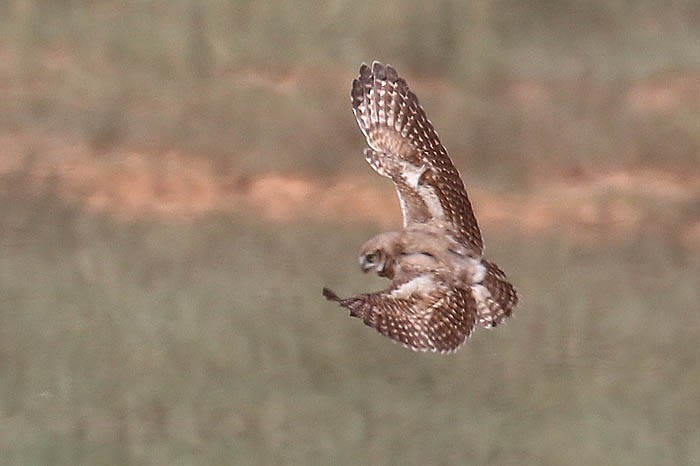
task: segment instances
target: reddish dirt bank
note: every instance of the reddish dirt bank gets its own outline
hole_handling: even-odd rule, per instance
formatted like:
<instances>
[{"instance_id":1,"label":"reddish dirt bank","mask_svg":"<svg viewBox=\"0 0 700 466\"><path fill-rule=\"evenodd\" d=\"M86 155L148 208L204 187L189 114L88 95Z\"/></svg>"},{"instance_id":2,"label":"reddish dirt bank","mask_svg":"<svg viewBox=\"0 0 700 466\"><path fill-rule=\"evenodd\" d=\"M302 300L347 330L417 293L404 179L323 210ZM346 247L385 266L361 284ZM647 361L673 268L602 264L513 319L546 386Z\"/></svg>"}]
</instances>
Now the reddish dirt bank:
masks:
<instances>
[{"instance_id":1,"label":"reddish dirt bank","mask_svg":"<svg viewBox=\"0 0 700 466\"><path fill-rule=\"evenodd\" d=\"M112 213L116 218L159 217L166 219L189 220L213 212L236 212L260 216L277 223L309 218L341 222L377 222L389 228L400 223L400 213L393 187L389 181L372 175L319 179L305 174L269 172L249 178L239 177L232 167L217 167L208 159L175 152L157 155L131 152L101 158L91 153L89 147L79 143L38 143L33 152L42 154L41 158L32 159L26 156L26 145L11 137L0 137L0 175L10 176L21 171L30 184L39 187L51 179L60 195L83 204L89 210ZM700 174L687 175L649 170L636 170L607 173L553 177L527 192L498 193L476 186L469 186L470 196L481 224L488 228L518 229L530 235L554 231L584 240L654 231L693 249L700 246Z\"/></svg>"}]
</instances>

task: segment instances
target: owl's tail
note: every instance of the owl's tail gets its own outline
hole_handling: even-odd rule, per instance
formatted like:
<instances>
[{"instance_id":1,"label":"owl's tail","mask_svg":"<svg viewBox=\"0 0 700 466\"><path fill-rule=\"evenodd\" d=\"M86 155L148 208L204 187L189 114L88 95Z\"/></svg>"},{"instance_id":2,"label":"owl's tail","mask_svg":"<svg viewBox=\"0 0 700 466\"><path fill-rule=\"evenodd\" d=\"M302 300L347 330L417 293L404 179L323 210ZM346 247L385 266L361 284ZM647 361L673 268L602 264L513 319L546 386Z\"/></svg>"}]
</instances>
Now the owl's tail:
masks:
<instances>
[{"instance_id":1,"label":"owl's tail","mask_svg":"<svg viewBox=\"0 0 700 466\"><path fill-rule=\"evenodd\" d=\"M488 328L492 328L502 323L507 317L511 316L513 311L519 302L519 297L517 292L513 286L507 279L506 274L495 264L482 259L482 263L486 268L486 276L480 285L473 285L473 291L477 304L478 320L481 325Z\"/></svg>"}]
</instances>

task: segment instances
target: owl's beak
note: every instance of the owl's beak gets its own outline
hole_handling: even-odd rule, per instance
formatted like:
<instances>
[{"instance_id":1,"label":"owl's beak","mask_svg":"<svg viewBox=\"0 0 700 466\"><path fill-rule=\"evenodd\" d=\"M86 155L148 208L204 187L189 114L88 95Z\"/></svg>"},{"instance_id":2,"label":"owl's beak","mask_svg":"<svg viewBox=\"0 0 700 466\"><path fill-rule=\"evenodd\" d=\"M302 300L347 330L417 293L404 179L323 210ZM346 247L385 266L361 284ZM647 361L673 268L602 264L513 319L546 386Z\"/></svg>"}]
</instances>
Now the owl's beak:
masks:
<instances>
[{"instance_id":1,"label":"owl's beak","mask_svg":"<svg viewBox=\"0 0 700 466\"><path fill-rule=\"evenodd\" d=\"M364 256L360 258L360 267L363 273L366 273L372 268L372 264L369 263Z\"/></svg>"}]
</instances>

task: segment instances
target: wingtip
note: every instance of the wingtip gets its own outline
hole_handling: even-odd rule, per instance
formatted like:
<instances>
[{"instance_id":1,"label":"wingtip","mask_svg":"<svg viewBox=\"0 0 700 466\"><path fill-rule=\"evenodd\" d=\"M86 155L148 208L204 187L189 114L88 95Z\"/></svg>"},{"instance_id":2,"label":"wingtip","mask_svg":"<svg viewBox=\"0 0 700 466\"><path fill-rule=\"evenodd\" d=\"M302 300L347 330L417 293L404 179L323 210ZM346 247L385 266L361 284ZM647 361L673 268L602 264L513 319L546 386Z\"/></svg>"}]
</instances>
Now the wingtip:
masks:
<instances>
[{"instance_id":1,"label":"wingtip","mask_svg":"<svg viewBox=\"0 0 700 466\"><path fill-rule=\"evenodd\" d=\"M375 77L375 79L384 80L386 79L386 68L384 64L378 61L373 61L372 66L372 73Z\"/></svg>"},{"instance_id":2,"label":"wingtip","mask_svg":"<svg viewBox=\"0 0 700 466\"><path fill-rule=\"evenodd\" d=\"M385 64L377 60L373 60L370 65L364 62L360 65L359 76L353 82L353 89L352 93L353 97L361 97L365 90L364 88L371 86L374 80L383 81L387 81L394 84L400 94L418 102L418 100L412 92L410 92L408 85L404 79L400 77L395 67L389 64Z\"/></svg>"},{"instance_id":3,"label":"wingtip","mask_svg":"<svg viewBox=\"0 0 700 466\"><path fill-rule=\"evenodd\" d=\"M386 75L389 81L394 82L396 82L399 78L399 77L398 73L394 67L390 65L386 65Z\"/></svg>"},{"instance_id":4,"label":"wingtip","mask_svg":"<svg viewBox=\"0 0 700 466\"><path fill-rule=\"evenodd\" d=\"M323 295L327 300L334 301L340 301L340 299L333 291L328 288L324 287L323 290Z\"/></svg>"},{"instance_id":5,"label":"wingtip","mask_svg":"<svg viewBox=\"0 0 700 466\"><path fill-rule=\"evenodd\" d=\"M353 108L355 108L359 103L362 99L363 95L363 85L359 78L355 78L352 83L351 94L351 98L353 102Z\"/></svg>"},{"instance_id":6,"label":"wingtip","mask_svg":"<svg viewBox=\"0 0 700 466\"><path fill-rule=\"evenodd\" d=\"M359 74L360 78L365 80L368 79L371 74L371 70L369 66L367 64L363 62L360 67L359 72Z\"/></svg>"},{"instance_id":7,"label":"wingtip","mask_svg":"<svg viewBox=\"0 0 700 466\"><path fill-rule=\"evenodd\" d=\"M392 81L398 79L398 74L396 70L392 65L384 63L378 60L373 60L370 65L365 62L362 62L359 69L359 75L363 78L368 78L370 75L382 80L388 78Z\"/></svg>"}]
</instances>

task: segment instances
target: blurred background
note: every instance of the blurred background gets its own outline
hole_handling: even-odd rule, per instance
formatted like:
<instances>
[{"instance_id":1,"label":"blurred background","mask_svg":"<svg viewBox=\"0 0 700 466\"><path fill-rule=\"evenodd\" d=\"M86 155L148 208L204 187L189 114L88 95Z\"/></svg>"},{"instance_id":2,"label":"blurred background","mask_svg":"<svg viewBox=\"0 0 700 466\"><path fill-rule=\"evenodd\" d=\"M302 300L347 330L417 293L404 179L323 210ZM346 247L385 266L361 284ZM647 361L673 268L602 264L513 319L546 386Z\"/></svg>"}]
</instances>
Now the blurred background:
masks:
<instances>
[{"instance_id":1,"label":"blurred background","mask_svg":"<svg viewBox=\"0 0 700 466\"><path fill-rule=\"evenodd\" d=\"M700 465L700 80L700 4L694 0L599 0L347 1L308 2L209 0L4 0L0 6L0 464L113 465L283 464ZM358 271L357 248L375 233L401 225L392 184L373 173L360 156L365 143L350 111L349 90L361 62L375 59L394 64L416 92L463 175L486 238L488 257L507 271L522 295L522 304L507 325L494 331L479 330L459 353L449 356L413 353L385 339L320 296L324 285L344 295L383 287L386 283Z\"/></svg>"}]
</instances>

